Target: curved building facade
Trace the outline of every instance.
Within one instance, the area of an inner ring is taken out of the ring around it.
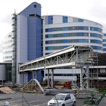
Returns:
[[[67,47],[70,46],[74,45],[87,46],[93,47],[94,54],[95,53],[103,53],[103,37],[104,35],[102,31],[102,25],[98,23],[89,20],[73,17],[67,16],[55,15],[52,15],[48,16],[44,16],[42,17],[43,21],[43,55],[46,55],[56,51]],[[64,67],[66,68],[56,69],[54,71],[54,78],[56,81],[60,80],[64,80],[77,81],[77,79],[80,74],[80,69],[72,69],[68,67]],[[45,69],[44,74],[44,80],[47,79],[48,72]]]
[[[64,48],[70,46],[75,45],[88,46],[92,46],[94,50],[95,53],[102,53],[103,51],[103,40],[102,25],[98,23],[91,21],[79,18],[67,16],[55,15],[51,16],[44,16],[42,17],[43,21],[43,55],[45,55],[56,51]]]

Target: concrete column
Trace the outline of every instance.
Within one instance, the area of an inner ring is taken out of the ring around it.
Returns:
[[[36,69],[36,80],[38,77],[37,72],[38,72]]]
[[[48,88],[50,88],[50,84],[49,77],[49,68],[48,70]]]
[[[53,89],[54,85],[54,74],[53,76],[54,72],[54,69],[50,70],[52,71],[51,76],[51,86]]]
[[[89,89],[89,66],[86,66],[87,72],[86,73],[87,77],[86,81],[87,79],[87,87],[85,88]]]
[[[23,88],[24,86],[24,71],[23,73]]]
[[[82,71],[83,69],[81,67],[80,78],[80,89],[83,90],[84,89],[83,84],[83,75]]]
[[[34,71],[32,71],[32,79],[34,79]]]

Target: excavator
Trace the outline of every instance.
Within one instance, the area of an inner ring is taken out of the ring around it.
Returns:
[[[104,91],[102,95],[101,95],[99,99],[95,100],[94,95],[95,97],[95,93],[93,92],[91,93],[91,97],[89,99],[85,99],[84,102],[84,106],[89,106],[93,105],[98,106],[105,95],[106,93],[106,91]]]

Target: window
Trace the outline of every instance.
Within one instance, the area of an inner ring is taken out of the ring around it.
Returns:
[[[106,44],[103,44],[103,46],[106,46]]]
[[[70,98],[70,94],[68,94],[65,99],[65,100],[69,100]]]
[[[82,19],[78,19],[78,22],[84,22],[84,20]]]
[[[38,5],[34,5],[34,8],[38,7],[36,6]]]
[[[53,16],[48,16],[48,24],[53,24]]]
[[[102,41],[96,40],[91,40],[91,44],[92,43],[102,44]]]
[[[94,33],[90,33],[91,38],[92,37],[95,37],[102,38],[102,35]]]
[[[52,28],[45,29],[46,32],[51,32],[58,31],[62,31],[75,30],[88,30],[88,27],[86,26],[75,26],[71,27],[64,27]],[[54,23],[50,21],[48,24],[51,24]],[[50,31],[50,29],[51,29],[51,30]]]
[[[106,73],[105,69],[101,69],[100,72],[101,73]]]
[[[68,21],[68,17],[64,16],[63,17],[63,23],[67,23]]]
[[[103,42],[106,42],[106,39],[104,39]]]
[[[90,30],[95,31],[102,32],[102,29],[95,27],[90,27]]]
[[[84,36],[88,36],[88,33],[61,33],[59,34],[50,34],[44,35],[47,37],[45,38],[49,38],[62,37],[71,37]]]

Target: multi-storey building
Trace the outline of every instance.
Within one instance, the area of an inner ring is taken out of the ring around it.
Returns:
[[[3,61],[6,62],[12,62],[13,48],[12,49],[13,44],[12,39],[12,33],[10,33],[4,38],[3,43]]]
[[[102,41],[103,43],[103,38],[102,25],[98,23],[88,20],[74,17],[66,16],[56,15],[53,15],[49,16],[44,16],[42,17],[43,21],[43,55],[46,55],[61,49],[65,48],[69,46],[75,45],[84,46],[88,46],[93,47],[94,54],[95,53],[103,53],[103,46]],[[57,80],[74,80],[75,82],[76,78],[77,80],[76,75],[80,74],[80,70],[78,69],[74,69],[66,68],[64,69],[55,69],[54,79]],[[47,72],[45,71],[44,75],[47,80]]]
[[[69,16],[55,15],[41,16],[41,5],[35,2],[31,4],[18,14],[13,14],[12,21],[13,21],[12,26],[13,26],[12,35],[12,41],[10,45],[12,44],[12,48],[10,49],[14,52],[11,54],[12,58],[10,60],[12,59],[12,80],[15,84],[15,82],[20,83],[21,79],[20,75],[18,73],[18,64],[24,63],[42,56],[52,53],[56,51],[73,45],[88,46],[93,47],[94,53],[104,53],[106,52],[105,41],[106,38],[102,30],[102,25],[96,22],[95,22],[88,20]],[[77,79],[76,75],[80,74],[80,70],[78,69],[71,69],[68,67],[60,69],[55,69],[54,74],[55,80],[67,80],[76,81]],[[44,71],[44,79],[40,70],[38,73],[38,80],[41,81],[47,79],[47,73],[48,72]],[[28,81],[32,78],[32,74],[33,73],[30,72],[26,73],[27,81]],[[4,53],[4,57],[9,56],[10,56],[8,52],[7,54],[4,52],[8,51],[8,50],[4,48],[3,53]],[[9,46],[9,43],[4,42],[4,46],[6,47],[5,45]],[[6,57],[4,61],[8,60]],[[8,39],[9,41],[9,36]]]

